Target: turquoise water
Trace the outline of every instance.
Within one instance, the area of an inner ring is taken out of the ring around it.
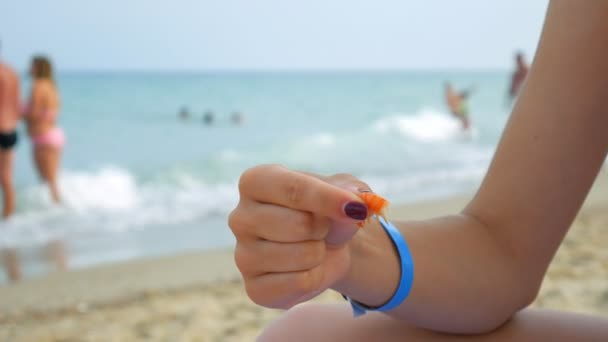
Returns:
[[[24,135],[18,148],[15,174],[18,192],[18,211],[0,235],[0,244],[29,249],[55,239],[65,240],[74,266],[175,252],[186,249],[228,246],[234,242],[226,224],[226,216],[238,201],[237,184],[239,175],[247,168],[260,163],[280,163],[290,167],[326,174],[348,171],[365,180],[377,191],[397,203],[457,194],[473,190],[481,181],[508,115],[505,99],[507,72],[440,72],[196,73],[80,73],[61,73],[57,79],[63,101],[60,122],[68,137],[60,182],[65,204],[59,208],[51,205],[46,189],[39,184],[30,160],[30,147]],[[462,133],[457,121],[448,114],[443,101],[443,83],[450,79],[458,88],[474,86],[475,90],[470,102],[473,131]],[[178,120],[177,111],[186,105],[194,115],[189,121]],[[239,111],[246,120],[240,127],[231,123],[230,114]],[[201,120],[204,111],[213,111],[216,121],[208,127]]]

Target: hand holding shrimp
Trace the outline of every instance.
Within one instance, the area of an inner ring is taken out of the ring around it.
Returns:
[[[229,224],[237,240],[235,260],[243,276],[248,294],[255,303],[270,307],[285,308],[309,299],[330,287],[343,278],[350,268],[350,257],[347,243],[358,229],[356,224],[367,218],[367,209],[360,197],[355,194],[359,188],[368,189],[367,185],[347,175],[338,175],[324,179],[276,166],[259,166],[245,172],[241,178],[240,187],[241,200],[230,216]]]

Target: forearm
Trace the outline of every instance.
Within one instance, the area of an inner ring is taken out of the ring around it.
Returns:
[[[535,295],[536,287],[526,279],[507,250],[503,248],[482,223],[467,215],[453,215],[426,221],[396,223],[407,242],[413,258],[415,275],[412,289],[408,297],[402,305],[388,314],[427,329],[459,333],[473,333],[491,330],[504,322],[515,312],[528,304]],[[398,257],[391,242],[378,223],[367,225],[358,235],[352,248],[352,267],[347,278],[334,288],[358,301],[371,306],[380,306],[394,294],[400,275]]]
[[[549,6],[547,19],[534,63],[482,185],[473,200],[460,216],[446,217],[430,221],[404,223],[401,227],[414,259],[415,277],[409,298],[391,315],[431,329],[455,332],[479,332],[494,328],[533,299],[551,260],[581,205],[608,151],[608,124],[606,91],[608,87],[608,46],[604,44],[608,30],[608,2],[555,0]],[[392,295],[398,282],[399,270],[395,253],[385,234],[369,234],[364,230],[359,233],[352,250],[354,270],[336,289],[368,305],[380,305]]]

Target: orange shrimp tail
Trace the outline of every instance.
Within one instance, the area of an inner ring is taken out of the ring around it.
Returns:
[[[378,195],[371,192],[364,192],[359,194],[359,196],[363,201],[366,205],[368,209],[368,218],[363,222],[356,223],[359,227],[363,227],[364,224],[368,222],[370,218],[374,215],[384,217],[384,210],[389,206],[389,201]]]

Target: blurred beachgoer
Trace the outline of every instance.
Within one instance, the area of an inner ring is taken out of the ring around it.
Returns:
[[[244,120],[244,118],[241,113],[237,111],[238,112],[233,112],[231,116],[231,120],[234,125],[239,125],[243,124]]]
[[[3,206],[2,217],[5,219],[12,215],[15,209],[15,193],[12,174],[13,172],[14,148],[17,142],[17,133],[16,129],[20,114],[20,95],[19,78],[16,72],[10,67],[0,60],[0,184],[2,188],[3,196]],[[12,248],[2,250],[2,256],[4,267],[8,276],[11,281],[18,281],[21,277],[21,271],[18,264],[18,259],[16,250]]]
[[[274,165],[261,165],[244,171],[238,183],[240,201],[229,217],[229,225],[236,238],[234,257],[248,295],[255,303],[271,308],[290,309],[267,327],[257,341],[479,341],[608,341],[608,318],[529,307],[537,297],[550,264],[594,183],[608,150],[608,98],[605,94],[608,87],[608,1],[550,0],[534,64],[481,184],[467,205],[452,214],[423,220],[368,220],[376,201],[370,209],[360,196],[371,188],[362,181],[350,175],[319,176]],[[330,288],[344,295],[348,302],[328,304],[310,303],[300,305]],[[605,254],[600,253],[590,258],[595,262],[605,262]]]
[[[525,58],[522,52],[517,52],[515,55],[515,69],[512,75],[511,82],[509,89],[509,100],[511,101],[516,98],[519,93],[521,87],[528,73],[529,67],[525,60]]]
[[[3,193],[3,207],[2,216],[5,218],[9,217],[15,210],[15,192],[12,179],[12,174],[14,154],[14,148],[17,142],[17,134],[16,127],[20,117],[20,98],[19,78],[16,72],[0,60],[0,183]]]
[[[30,97],[24,108],[23,116],[26,122],[28,133],[33,144],[33,152],[35,165],[42,180],[48,184],[52,200],[57,204],[61,201],[57,182],[61,154],[65,141],[63,130],[57,126],[57,120],[60,107],[59,93],[55,83],[53,68],[49,58],[42,56],[36,56],[31,60],[30,75],[33,79]],[[63,270],[67,268],[67,261],[64,244],[60,241],[52,241],[46,247],[48,256],[54,263],[58,270]],[[12,261],[17,269],[19,268],[17,256],[15,255]]]
[[[449,109],[452,114],[461,121],[463,130],[470,128],[469,109],[467,101],[471,91],[467,90],[460,92],[455,90],[451,83],[445,81],[445,99]]]
[[[54,78],[53,69],[50,60],[43,56],[35,56],[32,60],[30,72],[33,79],[31,94],[25,109],[24,117],[26,121],[29,135],[33,143],[33,151],[35,164],[41,178],[49,187],[52,199],[56,203],[60,203],[60,195],[58,187],[58,176],[61,154],[65,141],[64,131],[56,125],[60,107],[59,93]]]
[[[206,111],[203,115],[203,123],[207,125],[211,125],[214,121],[215,118],[213,112],[211,111]]]
[[[187,120],[191,117],[189,109],[185,106],[183,106],[180,110],[178,114],[179,118],[182,120]]]

